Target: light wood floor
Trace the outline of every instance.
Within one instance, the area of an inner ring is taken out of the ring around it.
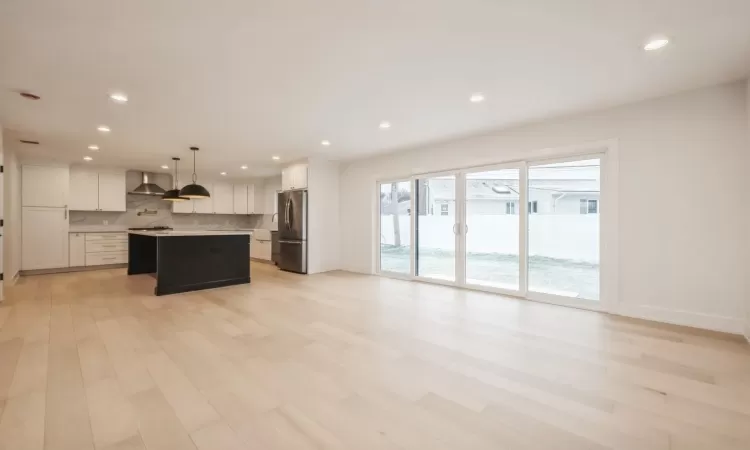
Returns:
[[[750,348],[737,338],[437,286],[342,273],[304,277],[280,272],[270,266],[253,264],[253,285],[163,297],[152,296],[153,280],[147,276],[128,277],[123,269],[21,278],[0,307],[0,449],[133,450],[191,449],[212,450],[261,449],[462,449],[750,449]]]

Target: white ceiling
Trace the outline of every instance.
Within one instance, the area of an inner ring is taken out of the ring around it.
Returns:
[[[510,124],[639,100],[695,87],[743,78],[750,70],[750,0],[222,0],[200,1],[170,0],[3,0],[0,4],[0,123],[5,129],[5,143],[32,156],[77,162],[88,153],[95,158],[94,163],[157,171],[172,155],[190,159],[189,145],[201,146],[197,164],[204,175],[226,171],[232,176],[243,175],[238,166],[248,164],[254,176],[278,172],[279,164],[270,160],[275,154],[287,161],[317,154],[344,160],[402,149]],[[661,52],[645,53],[641,45],[655,33],[668,35],[673,43]],[[128,105],[115,105],[107,96],[116,89],[130,96]],[[42,96],[40,101],[23,100],[16,92],[24,89]],[[467,98],[480,90],[488,101],[473,105]],[[104,137],[95,130],[98,124],[109,124],[113,131]],[[20,138],[41,140],[41,146],[19,145]],[[383,119],[394,124],[387,132],[377,127]],[[92,154],[85,147],[97,143],[102,150]],[[333,142],[329,148],[319,145],[324,138]]]

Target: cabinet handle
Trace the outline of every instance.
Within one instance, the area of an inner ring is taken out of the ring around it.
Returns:
[[[64,219],[67,219],[68,217],[68,205],[65,205],[64,214]]]

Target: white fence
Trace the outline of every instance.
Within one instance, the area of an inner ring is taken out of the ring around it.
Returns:
[[[529,216],[529,255],[595,263],[599,263],[599,214],[585,215],[546,215],[541,214]],[[473,253],[487,253],[518,254],[519,217],[515,215],[479,215],[468,218],[467,251]],[[448,250],[454,250],[455,237],[453,233],[454,217],[448,216],[419,216],[420,248],[428,248]],[[394,216],[384,214],[381,218],[381,243],[393,245],[395,241],[394,236]],[[402,246],[407,246],[411,243],[410,216],[398,216]]]

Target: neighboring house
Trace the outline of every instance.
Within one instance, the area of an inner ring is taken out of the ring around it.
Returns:
[[[531,214],[598,214],[600,197],[599,166],[572,165],[568,166],[530,168],[529,173],[529,200],[528,209]],[[467,215],[499,215],[520,213],[518,178],[508,178],[508,170],[479,174],[482,178],[471,178],[466,181]],[[455,215],[455,179],[451,177],[438,177],[425,180],[421,185],[420,194],[426,196],[424,212],[429,215],[439,215],[450,216]],[[398,215],[407,215],[411,206],[409,193],[403,185],[398,194]],[[392,192],[383,192],[381,204],[385,214],[393,214]]]
[[[534,214],[597,214],[599,210],[600,191],[599,174],[599,166],[583,166],[566,166],[550,168],[530,168],[529,173],[529,213]],[[499,215],[520,213],[518,179],[507,178],[508,170],[481,174],[482,178],[471,178],[467,180],[466,192],[467,200],[467,215]],[[436,215],[455,215],[455,178],[446,178],[427,179],[424,191],[427,196],[427,214]]]

